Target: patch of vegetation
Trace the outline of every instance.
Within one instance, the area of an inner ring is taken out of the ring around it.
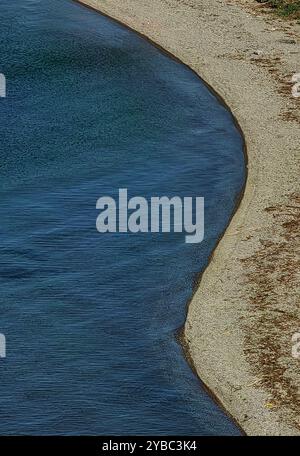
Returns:
[[[272,8],[276,10],[277,13],[281,16],[291,18],[300,19],[300,0],[256,0],[260,3],[264,3]]]
[[[271,402],[266,404],[266,408],[275,408],[288,407],[293,413],[292,424],[300,430],[299,415],[300,404],[299,385],[296,375],[295,366],[299,361],[293,360],[291,353],[291,337],[300,328],[299,307],[297,291],[299,284],[298,272],[300,267],[300,259],[298,254],[300,222],[300,194],[295,193],[285,196],[285,201],[264,209],[273,220],[273,226],[265,232],[265,238],[260,240],[260,246],[255,253],[240,260],[245,267],[245,277],[248,284],[249,314],[245,323],[246,332],[245,345],[245,352],[254,371],[260,380],[260,384],[267,388]]]

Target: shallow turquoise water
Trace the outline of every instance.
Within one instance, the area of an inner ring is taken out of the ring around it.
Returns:
[[[243,142],[230,114],[189,69],[171,59],[132,32],[95,13],[67,0],[2,0],[0,7],[0,70],[7,78],[7,98],[0,100],[0,210],[1,262],[0,267],[1,307],[0,330],[7,337],[7,358],[0,361],[0,434],[238,435],[239,431],[204,391],[187,364],[175,336],[185,319],[186,307],[196,275],[207,265],[209,256],[229,220],[244,183],[245,169]],[[96,200],[103,195],[117,195],[119,188],[128,188],[129,196],[205,196],[205,238],[202,244],[185,244],[183,234],[99,234],[96,230]]]

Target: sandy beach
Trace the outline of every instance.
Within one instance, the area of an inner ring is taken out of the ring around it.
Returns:
[[[236,212],[212,256],[209,266],[199,279],[196,291],[190,303],[184,331],[184,344],[191,362],[199,377],[212,394],[248,435],[300,435],[300,360],[292,356],[292,336],[300,330],[299,293],[299,243],[298,239],[300,197],[298,187],[299,175],[300,99],[292,96],[292,76],[300,71],[300,25],[293,21],[279,19],[255,1],[237,0],[124,0],[117,2],[110,0],[82,0],[82,2],[123,23],[149,38],[194,70],[219,94],[231,110],[245,136],[248,161],[248,177],[245,190]]]

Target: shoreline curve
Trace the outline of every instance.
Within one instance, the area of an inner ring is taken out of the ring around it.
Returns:
[[[254,341],[249,334],[251,327],[255,329],[260,317],[255,318],[249,305],[257,295],[257,277],[248,278],[248,268],[256,269],[255,261],[251,263],[251,257],[259,263],[260,236],[283,236],[279,229],[274,234],[273,221],[261,216],[249,223],[249,212],[267,211],[271,207],[287,204],[294,187],[286,186],[285,193],[260,197],[259,192],[264,190],[260,180],[262,159],[259,160],[259,149],[255,140],[255,129],[260,134],[260,125],[253,126],[253,114],[258,114],[250,101],[251,122],[240,111],[242,105],[250,99],[234,94],[235,81],[244,89],[249,76],[243,67],[242,75],[234,77],[234,81],[221,80],[222,70],[227,71],[224,61],[231,62],[241,58],[224,54],[220,60],[220,68],[204,55],[201,70],[195,64],[195,57],[187,56],[178,49],[177,37],[171,24],[169,29],[159,23],[158,31],[153,25],[153,20],[144,22],[150,11],[145,1],[126,0],[124,6],[114,5],[112,0],[72,0],[92,9],[130,29],[148,41],[162,52],[189,68],[211,91],[232,115],[233,120],[243,139],[246,170],[245,185],[226,229],[219,239],[211,255],[206,269],[197,276],[192,297],[187,304],[188,310],[185,326],[180,330],[179,338],[188,361],[206,390],[247,435],[300,435],[300,426],[297,421],[298,410],[287,401],[280,402],[276,388],[264,381],[265,366],[258,356],[262,338],[268,336],[263,325],[262,337]],[[271,117],[279,113],[286,105],[292,110],[292,100],[286,100],[276,92],[276,80],[270,85],[268,70],[262,70],[257,63],[259,54],[254,52],[246,62],[246,67],[253,64],[258,66],[253,82],[253,87],[263,86],[271,92],[271,99],[276,95],[273,105],[268,108]],[[189,30],[191,13],[188,8],[197,9],[195,0],[190,0],[177,14],[173,8],[181,8],[177,1],[154,0],[157,11],[153,16],[157,21],[164,13],[164,20],[168,20],[168,13],[172,19],[178,14],[177,20],[183,21],[186,27],[187,43],[191,40],[195,27]],[[232,3],[225,1],[225,5],[234,6],[237,23],[228,23],[234,29],[241,20],[255,28],[257,33],[262,33],[262,25],[255,16],[251,17],[240,5],[243,0]],[[288,175],[292,174],[291,182],[296,185],[297,168],[294,160],[286,165],[281,181],[286,181]],[[296,159],[297,126],[283,123],[280,129],[289,130],[292,140],[293,151]],[[282,386],[287,390],[296,386],[299,379],[291,376],[288,383]],[[203,0],[211,7],[210,12],[219,6],[217,0]],[[216,24],[208,25],[208,33],[216,33]],[[267,145],[269,138],[258,135],[263,145]],[[240,305],[241,291],[249,294]],[[276,184],[278,179],[273,168],[271,175]],[[253,232],[257,232],[253,241],[244,247],[245,243],[254,237]],[[250,325],[244,323],[245,318],[253,319]],[[260,263],[257,268],[259,274],[264,271]],[[247,351],[256,350],[257,354],[248,355]],[[238,44],[235,35],[230,44]],[[276,156],[277,164],[281,164],[281,156]],[[284,37],[285,29],[281,26],[280,32]],[[208,50],[212,46],[205,37],[201,38],[208,42]],[[275,146],[286,145],[278,140]],[[196,48],[197,55],[201,54],[198,44]],[[265,365],[273,367],[272,360]],[[264,94],[270,101],[270,93]],[[255,96],[254,104],[260,99]],[[291,220],[286,217],[285,224]],[[266,151],[268,156],[269,144]]]

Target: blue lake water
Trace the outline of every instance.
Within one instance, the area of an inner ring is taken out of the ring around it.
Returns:
[[[207,265],[209,256],[229,221],[245,180],[245,164],[242,138],[229,113],[195,74],[129,30],[69,0],[0,0],[0,71],[7,77],[7,98],[0,98],[0,256],[0,283],[1,297],[0,330],[7,338],[7,357],[0,360],[0,434],[215,435],[239,435],[240,431],[206,393],[190,368],[176,339],[176,332],[183,324],[195,277]],[[200,244],[185,244],[183,234],[99,234],[96,230],[96,200],[103,195],[117,196],[118,188],[128,188],[129,196],[205,196],[205,240]]]

